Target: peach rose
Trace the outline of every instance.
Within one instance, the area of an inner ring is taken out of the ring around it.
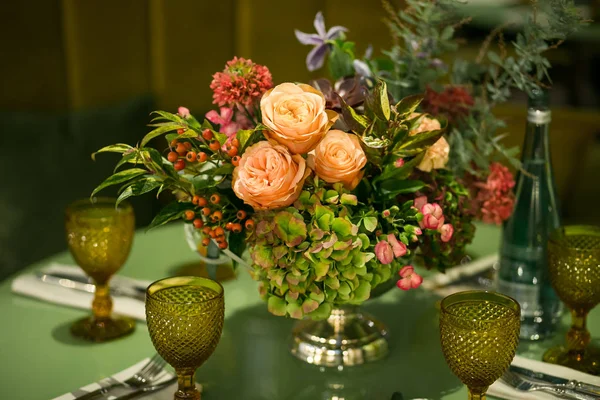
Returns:
[[[359,139],[356,135],[343,132],[339,130],[330,130],[317,146],[313,153],[310,154],[307,161],[309,165],[316,173],[318,177],[329,183],[341,182],[347,190],[351,190],[355,188],[361,180],[364,173],[362,169],[366,164],[367,160],[366,156],[361,147]]]
[[[423,116],[420,121],[419,126],[409,132],[409,136],[413,136],[423,132],[437,130],[441,129],[441,124],[437,119],[433,119],[426,116]],[[422,115],[418,113],[412,113],[409,117],[411,119],[420,115]]]
[[[449,145],[445,138],[441,137],[440,139],[427,149],[423,158],[417,168],[425,172],[429,172],[433,169],[441,169],[445,167],[449,158]],[[423,116],[420,121],[419,126],[409,132],[409,136],[413,136],[425,132],[441,129],[441,124],[437,119],[433,119],[426,116]],[[419,116],[421,114],[413,113],[409,116],[412,118]]]
[[[261,141],[247,148],[241,158],[239,165],[234,169],[232,185],[235,194],[247,204],[251,206],[256,210],[284,207],[293,203],[300,195],[304,181],[310,173],[310,169],[306,168],[306,161],[299,155],[292,155],[286,147],[265,141]]]
[[[260,103],[262,114],[262,122],[268,129],[265,133],[266,137],[285,146],[294,154],[306,154],[314,148],[333,124],[338,116],[336,112],[325,109],[326,100],[321,92],[306,84],[283,83],[268,91],[263,96]]]
[[[429,172],[433,169],[441,169],[445,167],[449,159],[449,145],[445,138],[442,137],[427,149],[423,158],[417,167],[419,169],[425,172]]]

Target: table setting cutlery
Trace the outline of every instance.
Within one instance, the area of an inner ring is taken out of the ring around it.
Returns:
[[[600,399],[600,378],[569,368],[523,357],[516,355],[507,371],[509,375],[504,375],[489,387],[488,394],[503,399],[534,400],[566,398],[571,399]]]
[[[91,282],[85,277],[78,274],[71,274],[67,272],[57,272],[39,271],[35,274],[42,282],[60,286],[68,289],[72,289],[94,294],[96,289],[95,284]],[[110,288],[111,295],[128,297],[142,301],[145,301],[145,288],[133,285],[113,284]]]
[[[590,384],[572,379],[568,379],[551,375],[541,372],[533,371],[529,369],[512,365],[511,364],[509,371],[531,379],[564,388],[586,393],[600,398],[600,386]]]
[[[53,263],[34,272],[19,275],[12,281],[11,290],[17,294],[56,304],[87,310],[91,309],[92,302],[95,290],[95,286],[84,272],[78,266],[59,263]],[[113,302],[113,309],[116,314],[127,316],[140,321],[145,321],[145,312],[144,305],[146,289],[151,282],[150,281],[134,279],[120,275],[116,275],[111,278],[110,285],[110,291]]]
[[[99,382],[100,388],[96,390],[78,397],[74,400],[90,400],[104,395],[116,387],[120,386],[133,389],[142,389],[151,385],[153,379],[163,371],[166,363],[157,353],[137,372],[125,381],[121,382],[116,379],[111,377]]]
[[[165,369],[166,362],[156,353],[152,358],[147,358],[126,369],[112,376],[106,378],[98,382],[55,398],[54,400],[86,400],[103,399],[120,400],[131,399],[143,396],[146,398],[155,400],[172,399],[173,390],[165,390],[176,385],[177,378],[175,374]],[[200,391],[201,387],[197,385]]]
[[[559,384],[541,383],[537,383],[526,379],[520,374],[507,370],[500,379],[520,392],[525,392],[544,391],[566,399],[581,400],[597,400],[598,396],[571,389]]]

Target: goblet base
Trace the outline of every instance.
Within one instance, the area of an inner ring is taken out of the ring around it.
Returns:
[[[197,389],[194,391],[188,391],[178,390],[174,395],[174,400],[201,400],[201,394]]]
[[[135,328],[135,322],[133,319],[126,317],[117,317],[102,319],[98,319],[93,316],[89,316],[75,322],[71,327],[71,333],[75,336],[89,341],[98,342],[104,342],[116,339],[127,335],[133,332]]]
[[[590,345],[583,351],[579,351],[569,350],[565,345],[561,345],[548,349],[543,356],[543,361],[564,366],[586,373],[597,376],[600,375],[600,348]]]

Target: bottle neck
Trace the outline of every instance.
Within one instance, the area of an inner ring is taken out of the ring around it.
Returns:
[[[522,161],[524,162],[532,160],[541,160],[550,161],[549,132],[549,123],[539,123],[528,121],[527,123],[525,140],[522,155]]]

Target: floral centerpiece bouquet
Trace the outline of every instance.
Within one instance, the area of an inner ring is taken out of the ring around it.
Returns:
[[[392,104],[384,82],[380,80],[366,98],[360,112],[338,97],[342,109],[339,113],[327,107],[327,99],[319,90],[306,84],[284,83],[273,87],[268,68],[236,57],[213,79],[214,101],[221,106],[220,112],[209,112],[202,124],[183,106],[174,114],[158,110],[153,129],[136,147],[118,143],[98,151],[122,153],[117,167],[129,166],[106,179],[93,193],[113,184],[123,184],[118,201],[156,189],[160,192],[168,188],[177,199],[162,209],[152,222],[151,227],[182,218],[202,232],[205,246],[213,239],[219,247],[240,255],[247,247],[251,256],[253,278],[260,282],[260,291],[273,314],[326,319],[336,305],[359,304],[367,300],[375,287],[397,275],[398,287],[405,290],[418,287],[422,280],[410,264],[413,255],[425,242],[421,238],[428,234],[434,242],[447,242],[453,237],[453,226],[445,223],[442,207],[422,196],[412,199],[413,194],[425,187],[427,183],[413,177],[418,170],[423,175],[444,167],[448,159],[448,151],[437,152],[447,122],[414,112],[421,102],[421,97],[409,97]],[[166,157],[147,143],[161,135],[167,136]],[[341,114],[352,130],[332,129]],[[399,196],[410,198],[399,203]]]
[[[336,307],[362,304],[383,283],[393,281],[402,290],[417,288],[423,280],[411,263],[418,254],[427,266],[445,269],[459,261],[474,234],[473,217],[500,224],[511,213],[513,176],[498,160],[507,160],[518,166],[513,151],[502,148],[497,131],[503,125],[490,113],[494,103],[506,99],[512,86],[525,90],[538,86],[549,65],[541,53],[549,48],[546,33],[568,31],[577,21],[561,19],[561,25],[528,24],[528,34],[516,39],[517,57],[487,51],[491,39],[484,44],[490,63],[456,61],[452,70],[439,58],[443,52],[457,49],[453,34],[461,22],[451,18],[454,3],[408,0],[408,9],[398,12],[389,8],[389,24],[397,44],[380,59],[356,56],[353,43],[345,39],[345,28],[337,26],[327,31],[320,12],[315,20],[316,35],[296,31],[299,41],[316,46],[307,57],[308,68],[316,71],[328,58],[331,80],[319,80],[309,83],[281,83],[275,87],[268,68],[241,57],[229,61],[222,72],[215,73],[211,86],[214,103],[221,108],[198,119],[183,106],[175,113],[156,111],[151,130],[136,147],[119,143],[97,151],[121,153],[116,172],[96,188],[93,194],[108,186],[122,184],[118,201],[155,190],[172,192],[176,198],[155,216],[151,228],[181,218],[202,233],[204,246],[214,241],[220,248],[239,256],[248,249],[252,273],[272,314],[297,318],[326,319]],[[149,145],[160,135],[167,139],[164,153]],[[569,2],[553,1],[568,11]]]

